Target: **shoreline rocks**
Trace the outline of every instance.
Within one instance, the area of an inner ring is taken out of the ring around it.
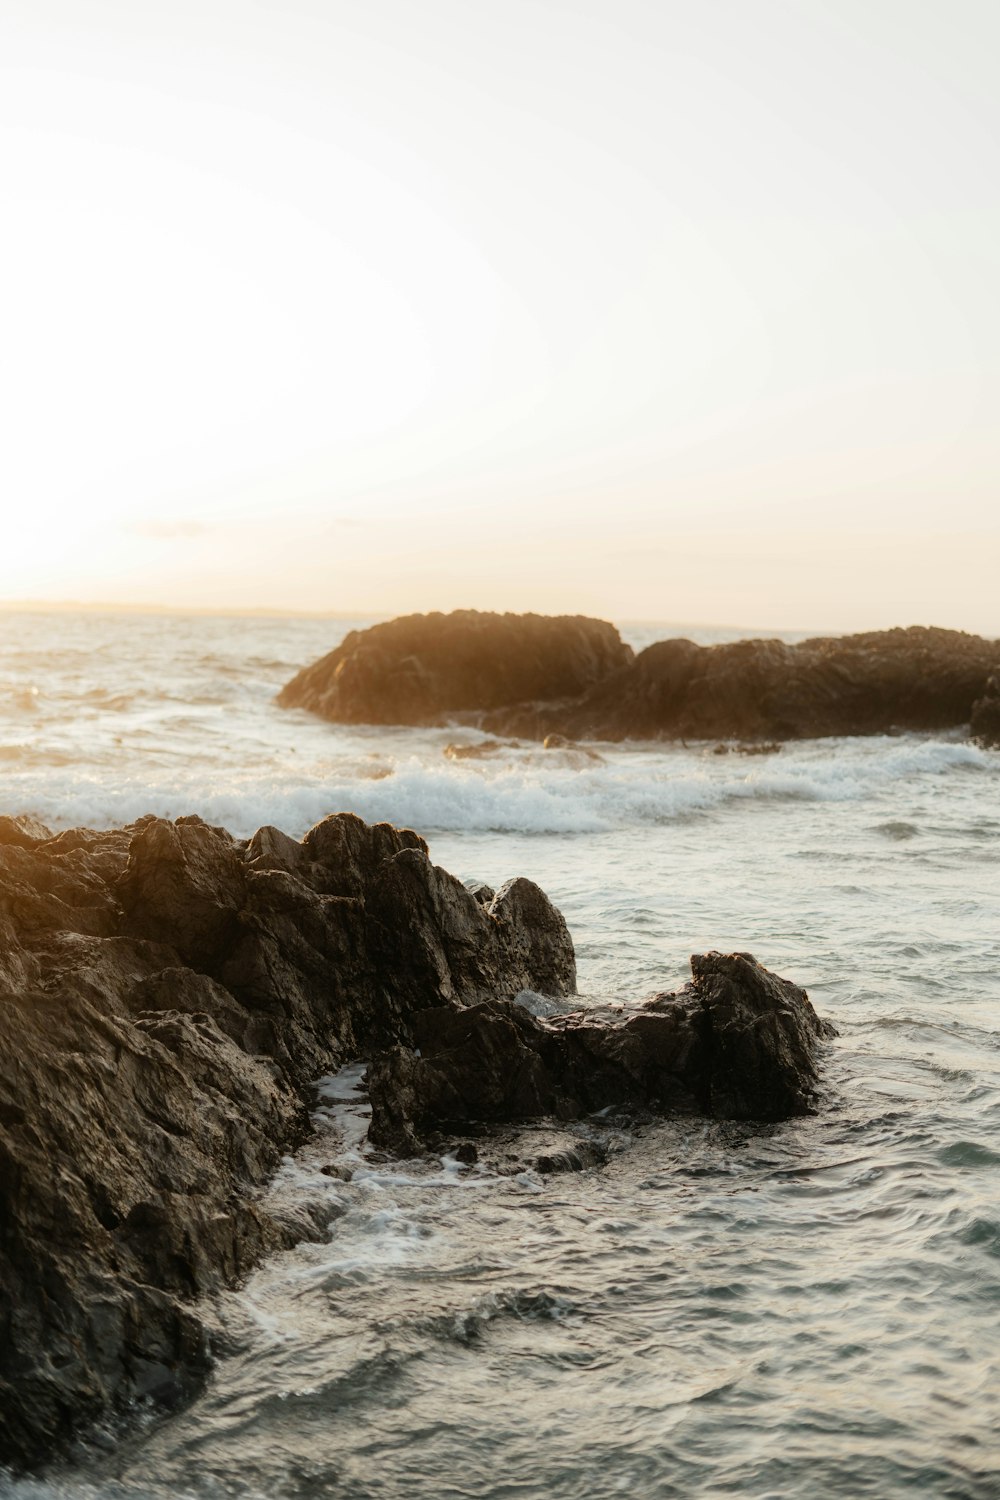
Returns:
[[[194,1393],[208,1370],[211,1353],[196,1301],[243,1277],[263,1255],[289,1243],[289,1230],[259,1207],[260,1194],[282,1157],[308,1135],[308,1087],[325,1071],[411,1037],[411,1020],[424,1007],[470,1004],[531,987],[566,996],[576,988],[573,946],[563,918],[529,880],[514,880],[483,901],[430,861],[419,835],[341,814],[318,823],[300,843],[268,827],[242,842],[194,817],[169,822],[151,817],[109,833],[78,829],[56,836],[24,819],[0,822],[0,1465],[28,1466],[53,1457],[81,1427],[145,1399],[168,1404]]]
[[[679,992],[658,995],[644,1005],[608,1015],[590,1009],[541,1019],[515,1002],[490,1000],[462,1010],[432,1008],[414,1019],[414,1047],[399,1045],[377,1056],[368,1069],[372,1143],[400,1155],[421,1154],[471,1123],[520,1121],[546,1117],[568,1122],[615,1105],[661,1113],[701,1114],[739,1120],[778,1120],[810,1111],[817,1087],[815,1045],[837,1033],[816,1014],[804,990],[764,969],[750,954],[692,956],[692,981]]]
[[[374,1140],[400,1152],[420,1150],[444,1127],[552,1116],[565,1121],[606,1106],[775,1119],[810,1108],[816,1081],[814,1052],[826,1029],[802,992],[742,955],[696,958],[691,986],[608,1017],[587,1010],[538,1021],[516,997],[544,1009],[576,993],[575,956],[566,923],[541,890],[525,878],[470,889],[431,862],[419,834],[337,813],[297,840],[269,827],[242,841],[192,815],[172,822],[150,816],[109,832],[77,828],[55,836],[29,819],[0,819],[0,1466],[29,1467],[54,1458],[86,1425],[125,1413],[136,1400],[171,1405],[196,1393],[212,1361],[200,1300],[245,1277],[259,1259],[310,1232],[303,1218],[270,1213],[263,1193],[281,1158],[309,1135],[308,1101],[315,1078],[346,1063],[369,1058]],[[562,1146],[546,1151],[547,1171],[573,1165]]]
[[[335,651],[297,674],[278,696],[282,706],[306,708],[333,722],[432,725],[471,724],[497,738],[520,737],[560,746],[582,740],[665,739],[736,740],[746,754],[750,745],[813,737],[954,729],[972,723],[972,732],[983,744],[1000,744],[1000,643],[958,631],[918,626],[790,643],[759,638],[703,647],[684,639],[660,641],[634,656],[609,623],[582,618],[459,612],[405,617],[350,634]]]

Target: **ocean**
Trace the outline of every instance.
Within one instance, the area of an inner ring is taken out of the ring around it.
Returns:
[[[592,1121],[612,1152],[606,1166],[568,1174],[498,1173],[448,1157],[399,1164],[367,1150],[359,1066],[319,1083],[315,1139],[282,1167],[271,1191],[285,1200],[322,1199],[332,1217],[328,1239],[277,1255],[214,1309],[220,1355],[206,1391],[174,1416],[138,1410],[127,1429],[103,1432],[67,1466],[35,1480],[0,1479],[4,1500],[205,1500],[209,1497],[480,1500],[746,1496],[753,1500],[872,1496],[996,1500],[1000,1487],[1000,758],[953,733],[797,742],[769,755],[714,754],[714,745],[630,744],[547,751],[526,743],[456,760],[446,749],[483,740],[475,731],[339,727],[275,707],[274,694],[296,669],[334,647],[353,622],[308,619],[9,612],[0,656],[0,812],[30,812],[57,828],[196,812],[242,836],[269,822],[298,837],[321,816],[344,809],[418,829],[446,869],[496,885],[520,873],[538,882],[565,914],[576,943],[582,1003],[639,997],[684,983],[691,952],[741,949],[802,986],[841,1033],[823,1058],[824,1095],[816,1115],[767,1127],[685,1119],[629,1130],[622,1122]],[[680,632],[706,642],[747,632],[622,627],[634,646]],[[336,1161],[350,1180],[323,1174]]]

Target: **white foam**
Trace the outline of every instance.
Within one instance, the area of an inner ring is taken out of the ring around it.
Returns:
[[[605,748],[606,761],[575,769],[532,750],[514,749],[485,763],[445,761],[436,738],[415,731],[406,753],[382,756],[385,774],[376,780],[354,754],[327,768],[296,760],[276,745],[257,767],[200,764],[169,776],[155,772],[123,778],[112,769],[67,775],[64,764],[5,776],[3,811],[32,813],[55,826],[114,826],[150,812],[172,818],[195,811],[245,837],[267,822],[298,836],[330,811],[351,810],[369,821],[387,821],[427,832],[468,830],[564,834],[595,833],[618,827],[663,823],[712,811],[741,800],[836,802],[868,798],[897,782],[961,774],[1000,777],[1000,758],[967,742],[911,736],[818,741],[787,745],[780,754],[750,761],[738,755],[714,756],[705,747],[633,746]],[[392,748],[402,749],[397,731]]]

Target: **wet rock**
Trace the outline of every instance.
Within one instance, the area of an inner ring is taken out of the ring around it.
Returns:
[[[733,744],[721,742],[713,747],[712,753],[717,756],[722,756],[731,753],[740,754],[746,756],[755,756],[775,754],[781,752],[782,746],[780,742],[744,742]]]
[[[543,750],[557,750],[564,753],[564,758],[568,758],[571,764],[581,765],[587,762],[604,763],[604,758],[592,747],[580,745],[560,734],[554,733],[545,734],[543,742]]]
[[[414,1020],[414,1047],[396,1046],[375,1059],[369,1070],[373,1142],[402,1154],[420,1153],[438,1132],[456,1131],[463,1123],[512,1121],[549,1116],[568,1121],[618,1105],[665,1111],[699,1112],[734,1119],[776,1120],[809,1110],[815,1094],[817,1043],[835,1033],[816,1014],[804,990],[764,969],[749,954],[709,954],[692,957],[692,980],[681,992],[659,995],[641,1007],[606,1016],[580,1011],[541,1020],[517,1005],[491,999],[468,1009],[441,1008],[424,1012]]]
[[[348,634],[340,646],[321,660],[303,669],[282,690],[277,701],[285,707],[304,707],[333,722],[426,725],[445,724],[507,705],[532,705],[576,697],[632,659],[632,652],[609,623],[580,616],[515,615],[462,610],[446,614],[410,615]]]
[[[587,1169],[604,1165],[608,1158],[607,1150],[597,1141],[567,1134],[549,1134],[533,1143],[535,1151],[531,1164],[540,1175],[551,1175],[580,1172]]]
[[[0,1466],[50,1459],[81,1425],[147,1396],[166,1403],[187,1396],[203,1380],[211,1358],[197,1300],[240,1278],[268,1251],[323,1232],[322,1214],[263,1210],[261,1192],[282,1157],[309,1129],[306,1101],[315,1077],[373,1049],[414,1041],[413,1022],[424,1007],[460,1006],[528,988],[568,993],[576,981],[572,945],[563,919],[529,881],[511,882],[485,904],[428,859],[426,843],[415,834],[342,814],[322,821],[299,842],[266,828],[245,843],[197,819],[143,819],[126,829],[61,834],[9,820],[16,836],[0,840]]]
[[[1000,672],[992,674],[985,686],[983,696],[974,703],[971,716],[971,731],[974,738],[985,748],[1000,749]]]
[[[491,739],[468,744],[450,743],[444,747],[443,753],[445,757],[453,760],[474,759],[486,759],[505,749],[518,748],[517,741],[503,741]]]

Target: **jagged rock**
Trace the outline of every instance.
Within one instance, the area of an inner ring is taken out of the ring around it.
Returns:
[[[816,1089],[816,1043],[835,1033],[818,1018],[804,990],[764,969],[748,954],[693,956],[693,979],[680,993],[659,995],[642,1007],[608,1017],[584,1010],[540,1020],[516,1004],[490,1000],[468,1009],[431,1009],[414,1018],[414,1047],[399,1045],[377,1057],[368,1071],[373,1114],[370,1136],[377,1145],[402,1154],[420,1153],[441,1133],[454,1133],[470,1122],[523,1120],[548,1115],[567,1121],[615,1105],[712,1114],[727,1118],[773,1120],[808,1111]]]
[[[529,705],[576,697],[633,658],[612,624],[584,617],[499,614],[461,609],[453,612],[410,615],[348,634],[340,646],[317,662],[303,669],[282,690],[277,701],[285,707],[304,707],[333,722],[426,725],[445,724],[509,704]]]
[[[122,1408],[137,1397],[171,1400],[191,1392],[204,1377],[210,1355],[196,1300],[245,1274],[263,1253],[320,1229],[299,1215],[276,1219],[258,1207],[259,1194],[281,1158],[309,1128],[304,1100],[315,1077],[369,1050],[413,1039],[412,1022],[421,1009],[514,995],[526,987],[570,994],[576,981],[572,945],[561,917],[530,881],[511,882],[485,903],[432,863],[420,836],[342,814],[317,824],[300,843],[266,827],[245,844],[195,818],[142,820],[126,830],[73,830],[54,838],[18,819],[0,825],[0,1464],[26,1465],[52,1456],[81,1424]]]
[[[308,1130],[307,1100],[315,1078],[347,1061],[370,1055],[375,1140],[393,1150],[418,1151],[438,1131],[465,1123],[554,1116],[565,1121],[611,1104],[773,1118],[807,1108],[815,1085],[814,1045],[824,1031],[803,993],[741,955],[696,959],[692,985],[611,1018],[580,1011],[543,1022],[514,999],[529,992],[532,1008],[575,991],[574,950],[563,918],[529,880],[473,891],[433,864],[419,835],[342,814],[321,821],[300,843],[269,827],[243,842],[197,818],[143,819],[125,830],[75,830],[47,839],[19,824],[20,837],[0,843],[0,1467],[51,1459],[83,1423],[119,1411],[140,1396],[168,1402],[191,1393],[205,1377],[210,1351],[197,1300],[244,1276],[262,1254],[325,1230],[319,1209],[264,1209],[262,1191],[280,1159]],[[535,1151],[539,1171],[585,1164],[586,1145]]]
[[[29,815],[21,815],[14,817],[3,815],[0,819],[0,845],[15,845],[21,847],[30,848],[52,837],[52,832],[37,819]]]

